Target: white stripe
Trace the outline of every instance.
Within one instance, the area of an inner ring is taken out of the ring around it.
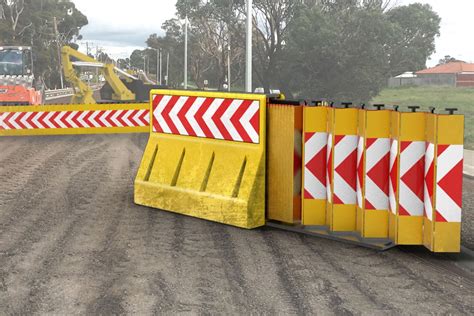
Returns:
[[[423,216],[424,205],[424,201],[420,200],[417,195],[416,196],[412,190],[401,181],[400,180],[399,204],[412,216]]]
[[[213,135],[215,139],[224,139],[212,118],[215,114],[221,105],[224,100],[222,99],[215,99],[212,103],[209,108],[203,116],[204,121]]]
[[[389,208],[389,198],[379,187],[379,186],[374,183],[370,177],[366,176],[365,181],[366,179],[366,200],[370,202],[370,204],[372,204],[376,210],[388,210]]]
[[[11,113],[8,112],[4,112],[6,113],[0,114],[0,127],[1,127],[6,130],[9,130],[10,129],[5,122],[6,117]]]
[[[170,112],[170,118],[178,130],[180,135],[188,135],[188,134],[179,117],[178,118],[178,114],[184,106],[187,101],[190,98],[186,97],[180,97]]]
[[[437,164],[437,181],[442,180],[463,158],[463,145],[451,145],[438,157]]]
[[[114,123],[116,127],[123,127],[123,126],[118,120],[118,116],[124,111],[120,110],[118,110],[114,111],[114,114],[113,114],[111,119],[113,123]]]
[[[326,186],[317,179],[312,173],[312,172],[305,168],[305,190],[309,192],[314,199],[326,199]]]
[[[313,135],[305,144],[305,164],[309,162],[322,150],[327,146],[328,137],[328,133],[320,133],[318,132]],[[326,159],[327,161],[327,156]]]
[[[103,124],[107,127],[113,127],[110,122],[106,119],[111,116],[109,115],[113,112],[111,110],[107,110],[100,118],[100,121],[104,123]]]
[[[333,143],[333,135],[328,133],[327,157],[326,176],[327,181],[326,185],[327,189],[327,198],[330,203],[332,203],[332,188],[330,183],[331,175],[330,171],[327,167],[331,165],[332,163],[333,162],[329,160],[331,153],[333,149],[332,147]]]
[[[356,193],[350,185],[336,172],[334,172],[334,195],[338,197],[343,203],[343,204],[350,205],[356,204],[357,197]]]
[[[47,124],[48,128],[53,129],[55,129],[56,128],[54,124],[53,124],[51,120],[52,116],[57,112],[50,112],[46,115],[45,120],[45,124]]]
[[[367,149],[366,154],[366,173],[370,172],[374,166],[378,164],[382,158],[384,158],[390,151],[390,139],[386,138],[379,138]]]
[[[158,122],[162,129],[165,133],[170,134],[172,133],[170,128],[166,122],[162,114],[166,106],[169,102],[172,97],[170,96],[164,96],[159,104],[157,105],[156,109],[153,114],[155,118]]]
[[[77,121],[83,126],[81,127],[87,128],[89,127],[87,123],[84,121],[84,117],[88,114],[88,111],[82,111],[82,114],[78,117]]]
[[[197,98],[185,116],[193,129],[195,134],[199,137],[205,137],[204,133],[197,122],[195,118],[195,116],[198,110],[199,110],[206,99],[201,97]]]
[[[391,144],[390,153],[390,170],[392,170],[395,162],[397,158],[398,154],[398,141],[396,140],[392,140]]]
[[[431,222],[433,219],[433,213],[432,202],[430,198],[429,199],[429,195],[426,184],[425,182],[424,189],[424,204],[425,212],[427,217]]]
[[[27,112],[22,118],[21,120],[20,118],[20,121],[26,128],[30,130],[30,129],[34,129],[32,125],[27,122],[27,121],[29,118],[33,113],[34,112]]]
[[[426,146],[425,142],[417,141],[412,143],[401,153],[400,162],[400,179],[418,162],[423,158],[425,154]]]
[[[233,100],[229,107],[222,117],[222,122],[231,136],[233,141],[243,141],[242,137],[241,136],[237,131],[235,127],[231,121],[231,119],[239,108],[243,103],[243,101],[241,100]]]
[[[462,210],[451,198],[438,184],[436,194],[436,209],[446,220],[448,222],[461,223],[461,214]]]
[[[389,191],[389,197],[390,209],[392,213],[396,215],[397,208],[397,204],[396,197],[391,185],[390,184]]]
[[[12,117],[10,120],[10,124],[13,125],[14,128],[18,130],[21,130],[21,128],[17,123],[18,117],[23,113],[19,112],[16,112]]]
[[[129,119],[132,113],[132,110],[125,110],[125,114],[122,119],[126,124],[126,126],[130,127],[134,127],[136,125],[129,120]]]
[[[98,128],[101,127],[99,123],[98,124],[98,120],[97,117],[100,112],[101,111],[93,111],[93,113],[89,118],[89,120],[93,126]]]
[[[59,115],[55,118],[55,122],[62,128],[68,128],[67,126],[63,121],[64,119],[63,118],[66,114],[67,112],[65,111],[61,111]]]
[[[66,119],[67,122],[74,128],[78,128],[77,124],[74,123],[72,119],[78,112],[76,111],[74,111],[70,113]]]
[[[346,158],[356,150],[358,145],[358,136],[354,135],[349,135],[345,136],[337,143],[335,147],[334,162],[334,169],[335,169],[342,163],[346,160]]]
[[[253,143],[257,144],[260,140],[259,139],[259,131],[255,131],[255,130],[251,123],[251,120],[254,116],[260,109],[260,104],[258,101],[254,101],[249,107],[248,109],[242,117],[240,121],[243,127],[247,133]]]

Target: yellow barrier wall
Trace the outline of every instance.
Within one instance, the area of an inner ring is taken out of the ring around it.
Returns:
[[[0,107],[0,136],[17,136],[50,135],[91,134],[124,133],[145,133],[149,131],[149,105],[146,103],[138,103],[136,104],[122,104],[64,105],[34,106],[14,106]]]
[[[261,95],[184,91],[154,90],[151,96],[152,103],[151,134],[135,183],[135,203],[244,228],[253,228],[265,225],[266,123],[266,97]]]

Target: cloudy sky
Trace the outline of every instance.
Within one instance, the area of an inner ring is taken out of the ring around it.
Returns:
[[[128,57],[134,49],[143,48],[148,35],[161,32],[161,26],[164,21],[174,16],[176,0],[135,0],[131,1],[119,0],[73,0],[76,5],[89,19],[89,25],[82,30],[84,41],[90,42],[94,46],[98,45],[114,57]],[[472,16],[474,9],[474,0],[397,0],[400,5],[418,2],[429,3],[442,18],[441,37],[436,41],[437,51],[428,63],[429,67],[435,65],[439,59],[448,54],[463,60],[474,62],[474,20]]]

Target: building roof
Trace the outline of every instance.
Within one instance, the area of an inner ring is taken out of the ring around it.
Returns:
[[[420,75],[421,74],[456,74],[464,72],[474,72],[474,64],[470,63],[460,62],[451,62],[446,64],[445,64],[434,67],[416,72],[416,74]]]
[[[394,78],[398,79],[411,78],[416,78],[417,76],[412,72],[406,72],[404,73],[399,75]]]

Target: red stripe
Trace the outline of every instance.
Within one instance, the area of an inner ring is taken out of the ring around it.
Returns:
[[[14,114],[15,116],[15,112],[10,112],[10,114],[4,119],[4,123],[11,129],[16,129],[12,124],[11,126],[10,119],[11,119]]]
[[[162,115],[165,121],[169,127],[170,129],[172,134],[179,135],[179,131],[176,127],[170,116],[170,113],[180,98],[180,96],[172,96],[170,100],[165,106],[164,111],[163,109]]]
[[[29,124],[34,128],[32,129],[39,129],[39,127],[33,122],[33,118],[37,115],[37,113],[33,113],[33,114],[29,116],[26,120],[28,123]]]
[[[213,103],[214,99],[212,98],[206,98],[205,100],[197,112],[195,118],[197,122],[204,134],[206,138],[214,138],[213,134],[212,133],[204,120],[203,116],[208,110],[211,104]]]
[[[145,110],[147,111],[144,111],[142,115],[139,118],[143,124],[144,126],[148,126],[149,124],[149,118],[150,114],[149,110]]]
[[[123,127],[127,127],[128,125],[123,119],[124,115],[128,113],[127,112],[126,110],[122,110],[120,114],[118,115],[117,120],[122,126]]]
[[[92,115],[93,115],[94,111],[87,111],[87,114],[84,116],[83,121],[89,126],[87,127],[93,128],[94,126],[90,120],[89,120]]]
[[[163,133],[163,131],[158,121],[155,117],[154,114],[159,104],[162,100],[164,96],[165,95],[158,95],[154,97],[153,102],[152,112],[153,114],[152,121],[153,131],[156,132]],[[142,114],[139,118],[143,124],[143,120],[142,116],[143,116]]]
[[[107,123],[109,123],[110,126],[115,127],[116,127],[116,122],[115,124],[112,120],[112,118],[115,114],[115,111],[112,111],[108,113],[108,116],[106,112],[104,118]]]
[[[250,122],[251,126],[253,127],[255,132],[259,135],[260,135],[260,111],[258,110],[251,119]]]
[[[28,129],[27,126],[22,123],[22,119],[28,114],[28,112],[24,112],[20,114],[17,118],[16,123],[19,125],[21,129]]]
[[[104,117],[106,113],[106,111],[100,111],[98,115],[96,116],[95,117],[95,121],[99,126],[104,128],[107,127],[105,123],[103,121]]]
[[[79,128],[84,127],[78,120],[78,119],[82,113],[81,112],[77,112],[76,114],[75,112],[75,116],[74,114],[71,120],[79,127]]]
[[[139,110],[132,110],[132,111],[129,117],[129,121],[133,124],[134,127],[139,126],[139,121],[138,123],[135,119],[135,116],[138,114]]]
[[[232,103],[234,101],[231,99],[225,99],[220,105],[214,115],[211,119],[212,119],[219,130],[224,140],[233,140],[227,128],[222,121],[222,118],[225,113],[228,109]]]
[[[234,126],[244,142],[252,142],[251,138],[250,137],[245,129],[241,123],[241,120],[243,116],[249,108],[253,101],[249,100],[246,100],[242,102],[242,103],[231,119],[231,121]]]
[[[50,128],[45,122],[45,120],[46,116],[50,113],[48,112],[39,112],[42,113],[38,119],[39,123],[45,128]]]
[[[56,120],[57,118],[62,112],[57,111],[51,116],[50,120],[53,126],[58,129],[62,128],[57,122]]]
[[[190,124],[186,116],[192,106],[195,102],[197,98],[198,97],[189,97],[188,99],[181,110],[178,114],[178,117],[189,135],[192,136],[197,136],[196,133]]]

